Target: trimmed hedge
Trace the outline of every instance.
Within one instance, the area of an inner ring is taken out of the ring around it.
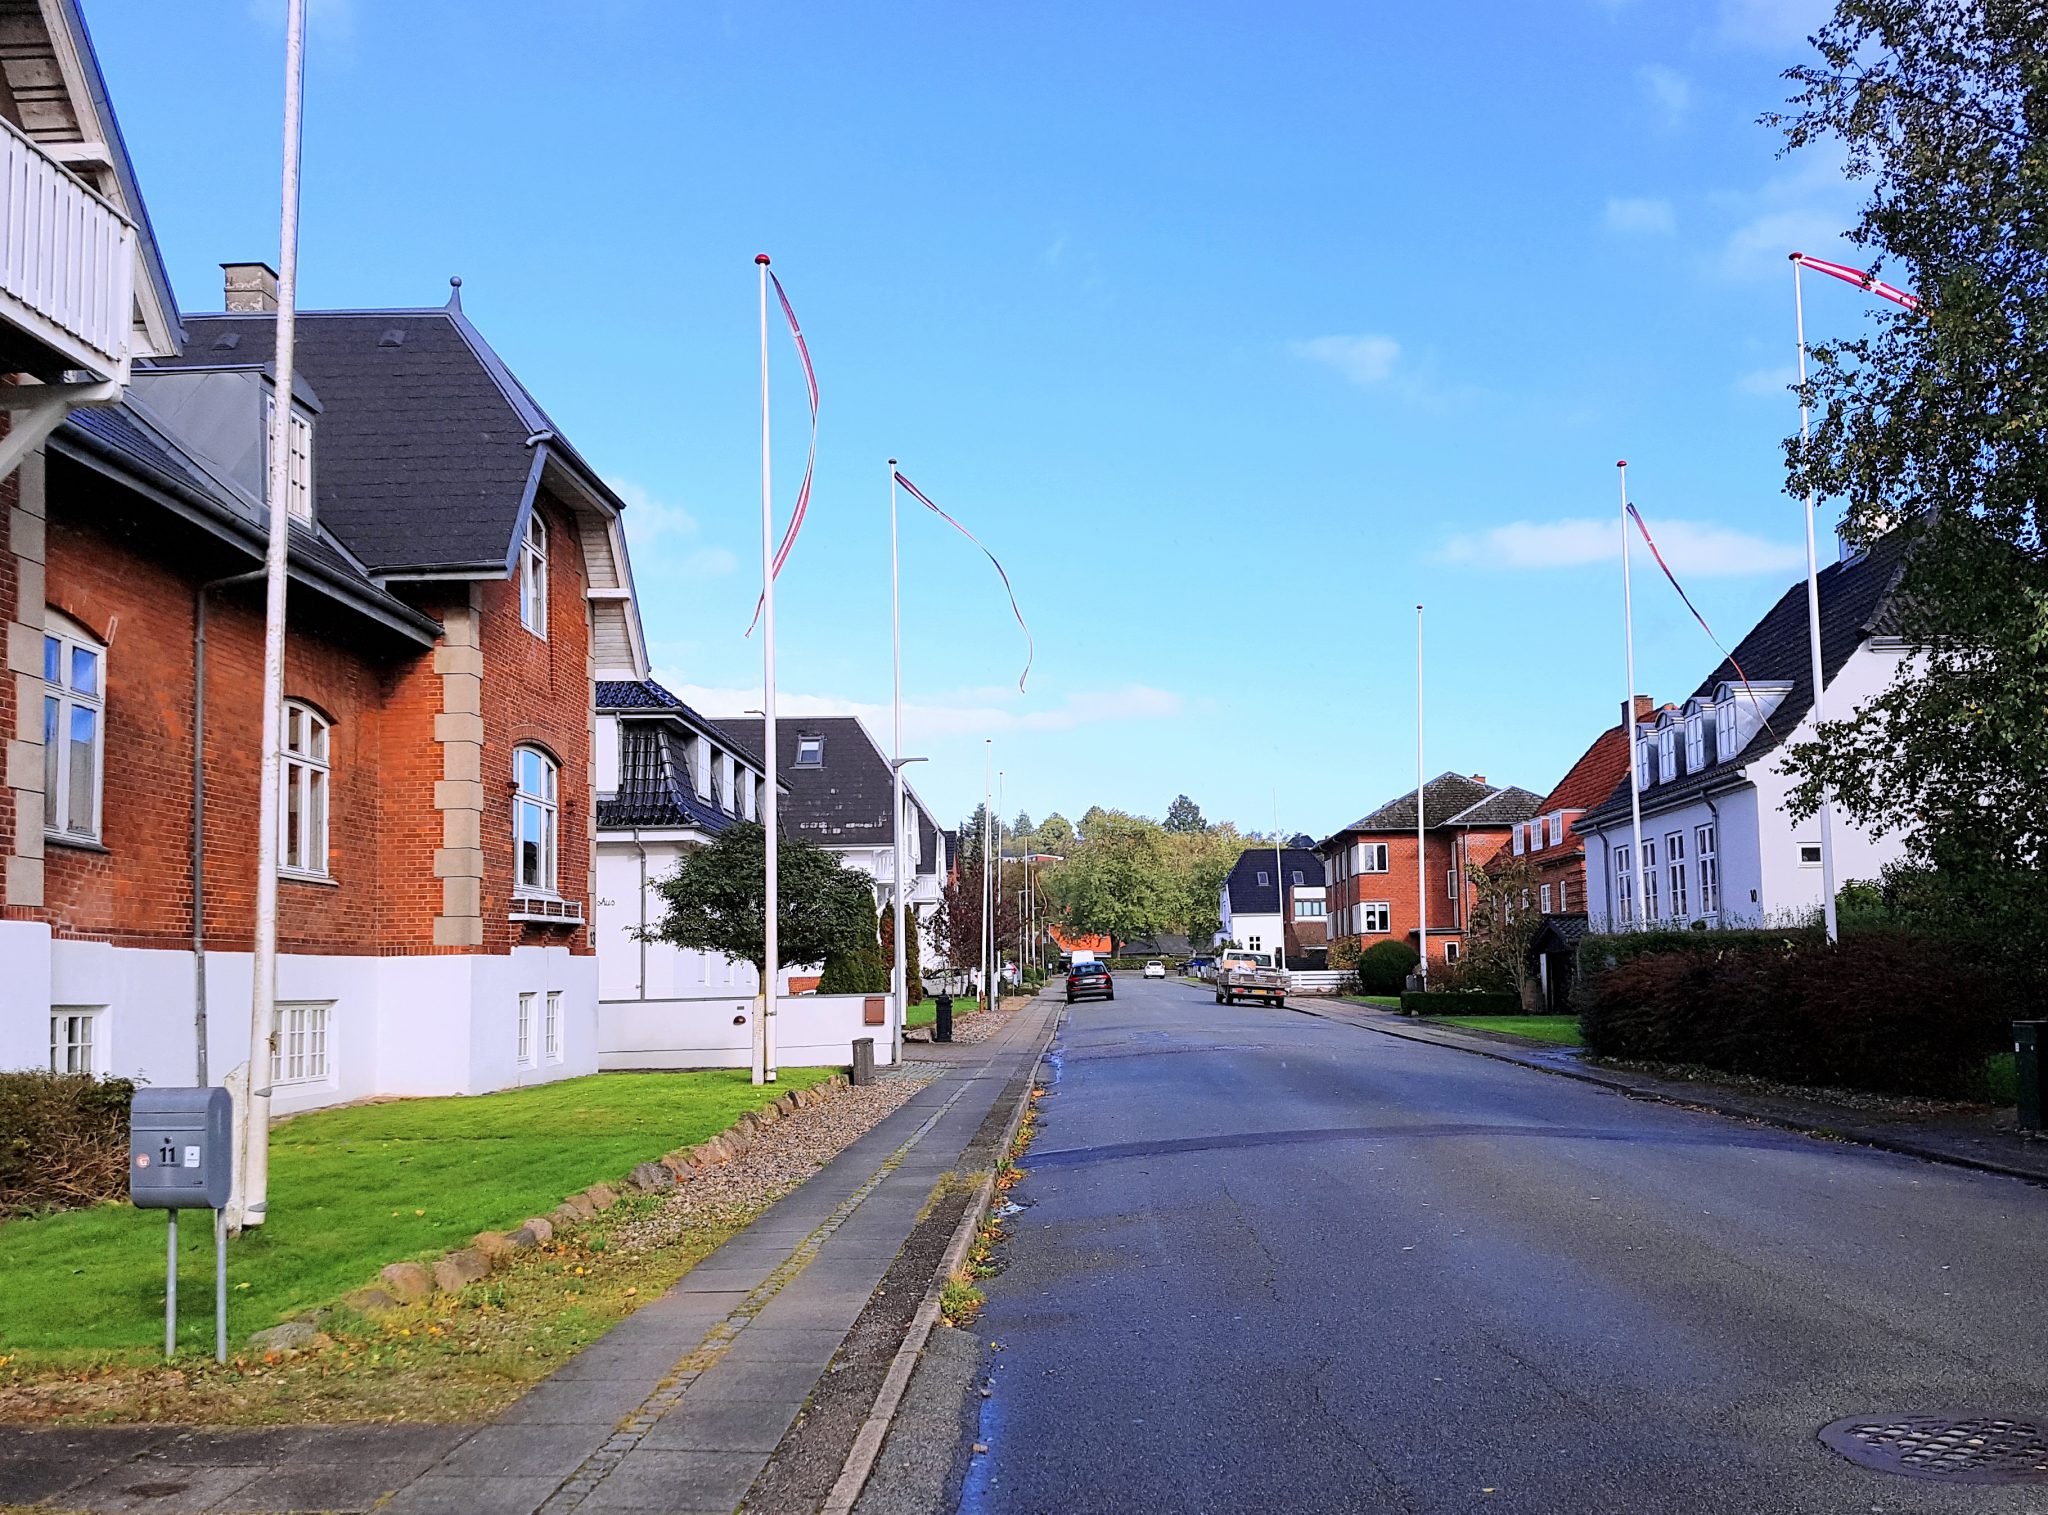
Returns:
[[[32,1071],[0,1072],[0,1215],[85,1206],[121,1197],[126,1192],[130,1109],[135,1085],[130,1080]]]
[[[1831,948],[1816,931],[1672,933],[1588,938],[1581,943],[1575,993],[1586,1048],[1597,1056],[1701,1066],[1786,1082],[1961,1099],[1985,1097],[1985,1060],[2010,1040],[2010,1014],[1989,980],[1932,940],[1896,933],[1850,936]]]
[[[1433,1016],[1462,1015],[1466,1016],[1521,1015],[1525,1010],[1517,993],[1481,991],[1406,991],[1399,996],[1403,1014]]]
[[[1413,973],[1419,962],[1419,955],[1415,948],[1400,940],[1386,940],[1374,944],[1359,954],[1356,973],[1360,993],[1370,996],[1383,996],[1399,994],[1404,990],[1408,976]]]

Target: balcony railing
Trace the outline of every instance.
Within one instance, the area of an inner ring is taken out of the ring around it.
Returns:
[[[122,213],[10,124],[0,119],[0,317],[54,357],[48,369],[85,369],[100,379],[127,381],[133,319],[135,231]]]
[[[579,899],[565,899],[550,895],[515,894],[512,898],[509,918],[513,921],[565,925],[581,925],[585,920],[583,902]]]

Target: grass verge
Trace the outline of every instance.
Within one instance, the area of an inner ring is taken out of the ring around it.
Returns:
[[[1426,1023],[1437,1023],[1457,1026],[1480,1031],[1512,1035],[1562,1045],[1583,1045],[1577,1016],[1474,1016],[1470,1017],[1429,1017]]]
[[[230,1350],[254,1332],[372,1281],[386,1262],[438,1256],[482,1230],[516,1225],[593,1182],[618,1180],[637,1162],[707,1139],[784,1091],[817,1083],[831,1070],[783,1069],[779,1086],[753,1088],[744,1070],[603,1074],[484,1096],[407,1100],[313,1112],[279,1123],[272,1136],[269,1221],[228,1246]],[[0,1356],[10,1371],[149,1362],[162,1350],[166,1220],[161,1213],[113,1205],[0,1223]],[[184,1329],[195,1348],[211,1341],[212,1241],[207,1217],[192,1214],[180,1231]]]
[[[1349,1002],[1363,1004],[1379,1008],[1400,1009],[1400,996],[1343,995],[1339,998]]]
[[[1986,1073],[1989,1096],[1992,1103],[2002,1105],[2016,1105],[2018,1101],[2018,1076],[2016,1053],[2005,1052],[1992,1055],[1987,1061]]]

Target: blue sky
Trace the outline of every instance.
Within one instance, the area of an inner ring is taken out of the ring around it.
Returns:
[[[815,506],[778,596],[783,710],[865,714],[886,742],[889,691],[886,457],[968,524],[1008,563],[1038,642],[1028,694],[1016,692],[1023,644],[986,561],[929,515],[903,515],[907,704],[919,788],[949,818],[980,799],[984,737],[994,736],[1008,808],[1076,815],[1092,802],[1160,814],[1177,791],[1250,827],[1329,831],[1414,781],[1414,603],[1429,604],[1429,763],[1545,791],[1617,710],[1622,690],[1614,460],[1631,459],[1631,492],[1715,627],[1731,644],[1802,566],[1801,512],[1783,493],[1781,439],[1796,426],[1789,251],[1839,255],[1859,195],[1827,157],[1777,158],[1778,137],[1757,123],[1824,8],[1807,0],[1443,0],[1436,4],[869,4],[312,0],[300,298],[307,307],[438,305],[460,273],[466,309],[588,457],[625,492],[643,612],[661,678],[717,714],[756,702],[759,644],[742,638],[759,582],[755,252],[773,253],[812,344],[824,398]],[[182,304],[217,309],[220,261],[274,256],[283,0],[87,0],[86,8]],[[1638,688],[1666,698],[1688,692],[1718,657],[1664,586],[1637,574]],[[805,412],[798,368],[774,332],[778,505],[786,512],[801,469]],[[1808,288],[1812,334],[1846,331],[1864,318],[1854,290]]]

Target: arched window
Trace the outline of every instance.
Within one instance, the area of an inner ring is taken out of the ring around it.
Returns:
[[[44,667],[44,824],[47,831],[60,836],[97,841],[101,828],[106,646],[81,625],[53,609],[45,612]]]
[[[521,892],[553,894],[557,887],[558,829],[558,769],[554,761],[538,748],[520,747],[514,753],[515,800],[514,805],[516,886]]]
[[[548,536],[546,523],[536,508],[529,517],[519,556],[520,610],[522,624],[537,636],[547,639],[547,568]]]
[[[299,701],[287,700],[283,713],[281,867],[296,873],[325,876],[329,873],[328,830],[330,763],[330,722],[311,706]]]

